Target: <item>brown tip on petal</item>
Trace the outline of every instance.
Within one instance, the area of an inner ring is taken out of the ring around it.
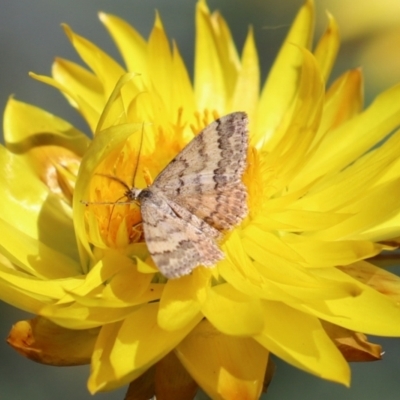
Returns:
[[[12,328],[7,339],[8,344],[22,355],[34,361],[45,364],[59,366],[66,366],[88,364],[90,361],[98,331],[97,329],[83,330],[71,330],[64,328],[58,326],[46,319],[41,317],[37,317],[31,320],[17,322]]]
[[[361,362],[374,361],[382,359],[382,349],[380,345],[375,344],[368,342],[367,338],[364,334],[352,331],[336,325],[323,321],[322,324],[325,330],[344,357],[349,362]]]

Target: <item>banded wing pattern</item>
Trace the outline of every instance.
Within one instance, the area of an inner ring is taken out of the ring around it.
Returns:
[[[127,192],[128,199],[140,201],[144,233],[147,246],[153,260],[162,274],[169,278],[176,278],[188,274],[199,265],[212,266],[224,257],[217,244],[221,231],[228,230],[241,222],[248,212],[247,203],[247,189],[241,180],[247,164],[248,132],[248,120],[245,112],[235,112],[214,121],[193,139],[166,167],[157,177],[151,186],[142,190],[132,188]]]

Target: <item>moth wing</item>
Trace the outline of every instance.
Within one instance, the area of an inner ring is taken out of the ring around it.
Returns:
[[[214,185],[240,181],[246,166],[246,162],[248,143],[248,118],[244,112],[234,112],[214,121],[190,141],[156,178],[152,186],[160,188],[169,197],[173,198],[181,193],[183,188],[185,192],[196,191],[196,186],[200,185],[204,189],[213,189]]]
[[[212,237],[208,236],[201,230],[187,221],[176,215],[167,202],[155,193],[151,193],[151,197],[145,198],[141,201],[141,207],[142,221],[145,239],[149,252],[155,264],[162,274],[168,278],[177,278],[181,276],[189,274],[193,269],[200,265],[207,266],[212,266],[224,257],[223,253],[218,247]]]
[[[153,190],[162,192],[164,196],[178,204],[202,219],[207,218],[208,223],[217,229],[228,229],[239,222],[247,213],[247,190],[241,180],[247,163],[248,135],[248,118],[244,112],[236,112],[218,119],[209,125],[190,142],[167,166],[158,176],[152,186]]]
[[[211,192],[199,194],[194,194],[184,197],[182,203],[181,199],[176,199],[175,201],[202,220],[210,226],[219,231],[228,230],[240,223],[243,218],[248,214],[247,197],[247,191],[245,186],[241,181],[235,185],[232,184],[217,188]]]

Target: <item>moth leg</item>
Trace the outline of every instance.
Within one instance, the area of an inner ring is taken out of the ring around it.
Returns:
[[[144,240],[143,225],[142,221],[140,221],[132,225],[130,234],[129,236],[130,242],[138,242]]]

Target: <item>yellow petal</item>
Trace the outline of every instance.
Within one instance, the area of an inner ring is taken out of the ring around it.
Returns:
[[[89,390],[93,393],[102,390],[109,390],[123,385],[137,378],[145,371],[171,351],[194,327],[200,321],[200,317],[182,329],[169,332],[161,329],[156,322],[159,304],[151,303],[132,313],[119,324],[114,326],[107,325],[102,328],[96,345],[95,356],[92,363],[92,373],[89,379]],[[109,339],[115,337],[115,342]],[[110,330],[114,330],[113,334]]]
[[[350,370],[348,365],[336,347],[325,332],[317,318],[311,316],[297,311],[290,307],[278,302],[265,302],[263,303],[265,315],[265,328],[262,334],[255,336],[255,339],[272,353],[278,356],[296,367],[304,370],[322,378],[335,381],[348,386],[350,379]]]
[[[1,191],[0,202],[0,206],[3,211],[1,216],[5,223],[33,238],[38,238],[39,234],[38,229],[39,215],[39,211],[43,205],[48,195],[48,188],[39,179],[28,166],[26,161],[23,157],[17,156],[9,152],[2,146],[0,146],[0,185]],[[24,185],[20,184],[24,181]]]
[[[399,104],[395,101],[400,95],[400,84],[380,94],[370,106],[362,113],[358,115],[348,122],[331,131],[329,135],[322,143],[302,172],[303,176],[307,174],[307,180],[313,180],[330,172],[339,171],[346,167],[363,154],[368,151],[400,124],[400,119]]]
[[[305,49],[292,46],[295,50],[303,55],[301,68],[298,69],[302,72],[298,78],[297,90],[293,95],[290,113],[287,112],[281,125],[275,130],[273,138],[265,137],[266,132],[260,132],[261,136],[255,138],[257,147],[262,146],[267,151],[272,153],[264,158],[268,164],[276,168],[282,180],[282,185],[285,182],[291,182],[294,176],[297,176],[315,149],[314,143],[321,117],[324,97],[324,84],[314,56]],[[275,185],[275,190],[279,190],[278,181]]]
[[[113,90],[115,83],[125,72],[123,68],[109,56],[99,48],[85,38],[74,33],[71,28],[64,24],[63,27],[65,32],[75,49],[83,60],[94,73],[102,84],[103,88],[104,100],[106,100]]]
[[[329,134],[329,130],[333,129],[349,120],[361,112],[363,103],[362,73],[360,69],[355,69],[346,72],[337,79],[334,82],[327,91],[326,96],[324,110],[319,129],[319,136],[323,136]]]
[[[88,390],[93,394],[101,390],[106,387],[107,381],[116,379],[116,373],[109,359],[110,353],[114,344],[110,338],[115,340],[121,327],[123,321],[119,321],[115,323],[108,323],[102,327],[92,355],[91,372],[87,385],[88,385]],[[114,383],[114,388],[118,387],[118,383]],[[133,377],[131,381],[136,380]],[[147,371],[141,371],[144,373]]]
[[[196,108],[194,93],[191,81],[183,60],[176,45],[174,44],[173,49],[172,70],[173,76],[172,81],[174,81],[172,94],[173,98],[172,103],[172,110],[178,110],[178,116],[171,115],[173,122],[177,117],[177,123],[178,127],[182,123],[189,121],[194,117]]]
[[[196,97],[197,109],[201,112],[208,109],[215,110],[222,116],[227,110],[227,96],[228,90],[227,81],[236,82],[235,60],[238,56],[229,58],[223,57],[223,53],[229,53],[234,54],[229,32],[223,22],[219,15],[211,16],[207,7],[205,1],[198,1],[196,8],[196,39],[194,84]],[[224,65],[221,63],[225,61]]]
[[[219,62],[221,63],[225,85],[226,95],[228,99],[232,97],[235,86],[237,81],[238,73],[240,69],[240,60],[228,25],[223,17],[218,11],[214,11],[211,16],[210,20],[214,38],[219,57]]]
[[[302,63],[302,55],[297,46],[309,48],[313,32],[314,14],[313,1],[307,0],[298,13],[285,40],[269,74],[266,82],[262,90],[258,106],[256,134],[260,136],[262,131],[268,139],[273,135],[275,140],[275,130],[281,126],[284,116],[292,106],[293,98],[296,92]]]
[[[29,76],[41,82],[52,86],[60,91],[67,99],[70,104],[79,111],[88,124],[92,132],[94,132],[96,128],[99,116],[98,112],[96,110],[85,98],[77,96],[68,86],[65,86],[53,78],[41,75],[38,75],[31,72]]]
[[[28,358],[40,363],[58,366],[67,366],[87,364],[90,362],[91,356],[98,333],[98,329],[86,330],[70,330],[60,327],[49,321],[41,317],[37,317],[33,319],[25,321],[20,321],[14,325],[6,341],[18,352]]]
[[[288,208],[275,212],[266,210],[266,212],[258,215],[253,220],[255,224],[262,226],[267,230],[271,230],[295,232],[305,232],[322,230],[337,224],[345,220],[351,216],[351,214],[332,212],[321,212],[301,209],[299,210],[287,207]],[[294,208],[296,205],[292,205]]]
[[[124,143],[128,137],[139,131],[142,126],[139,124],[126,124],[122,126],[112,127],[97,134],[91,145],[85,155],[82,159],[80,168],[76,183],[74,199],[74,220],[75,230],[81,246],[80,248],[81,262],[84,267],[88,268],[88,257],[92,258],[92,251],[89,244],[85,226],[85,217],[84,219],[85,206],[80,201],[88,199],[88,190],[90,186],[90,181],[95,171],[96,167],[113,151]]]
[[[137,73],[128,73],[120,76],[108,98],[98,122],[96,129],[96,134],[101,131],[111,127],[116,127],[128,123],[127,112],[129,105],[126,101],[130,101],[134,92],[136,95],[135,86],[133,83],[133,78],[137,77]],[[127,91],[133,92],[126,95],[126,90]]]
[[[339,32],[337,24],[335,20],[332,15],[328,13],[328,19],[329,23],[327,28],[323,35],[319,41],[315,49],[314,54],[318,62],[321,71],[325,81],[328,81],[330,73],[334,64],[339,47]]]
[[[255,118],[255,112],[257,105],[259,94],[260,76],[258,56],[253,34],[253,30],[250,27],[244,46],[241,63],[241,68],[239,71],[232,98],[232,104],[231,109],[236,110],[243,110],[247,112],[249,116],[249,121],[250,123],[249,130],[252,131]]]
[[[295,256],[296,252],[281,239],[268,232],[266,232],[253,226],[246,230],[246,235],[242,241],[242,245],[248,256],[258,262],[265,269],[264,273],[269,279],[274,280],[273,277],[280,275],[275,275],[277,269],[281,275],[284,270],[286,275],[285,282],[300,285],[309,285],[313,286],[317,283],[314,277],[307,271],[299,267],[299,259]],[[270,268],[272,264],[275,268]]]
[[[50,251],[62,253],[71,260],[66,264],[72,265],[77,258],[76,242],[71,222],[71,209],[60,196],[49,193],[49,190],[27,164],[27,160],[23,157],[15,155],[0,147],[0,181],[1,195],[0,206],[3,211],[1,217],[1,223],[11,236],[7,237],[4,231],[4,237],[8,242],[7,246],[17,246],[20,240],[26,242],[32,254],[38,255],[41,242]],[[80,267],[76,265],[70,270],[79,271]],[[17,237],[21,231],[21,240]],[[58,235],[54,235],[54,231],[58,231]],[[25,258],[22,254],[18,258]],[[56,273],[49,270],[49,274]]]
[[[264,327],[263,316],[263,312],[260,300],[248,295],[246,295],[236,290],[230,284],[221,284],[210,289],[206,300],[201,309],[204,315],[217,330],[227,335],[242,336],[251,336],[260,333]]]
[[[390,172],[396,169],[396,149],[400,142],[400,135],[394,135],[379,147],[371,151],[339,173],[326,176],[313,186],[311,190],[296,201],[295,207],[300,209],[313,210],[325,213],[332,210],[335,212],[339,211],[348,217],[342,221],[345,223],[350,218],[360,212],[360,202],[368,202],[368,208],[375,208],[373,197],[367,197],[370,196],[373,188],[376,193],[379,181],[385,182],[392,181],[396,176],[391,176]],[[300,184],[300,182],[307,177],[302,176],[295,182]],[[337,196],[336,193],[346,193],[346,196]],[[333,224],[333,228],[341,224]]]
[[[66,96],[73,107],[77,107],[82,112],[84,108],[82,104],[89,104],[95,110],[97,115],[100,115],[104,106],[104,97],[102,85],[98,77],[91,72],[76,63],[60,58],[56,58],[52,66],[52,75],[55,81],[74,94],[72,99],[68,96]]]
[[[143,74],[143,78],[147,83],[149,79],[147,72],[147,44],[143,38],[134,28],[121,18],[113,15],[100,12],[99,17],[101,21],[106,27],[114,40],[126,64],[128,71],[134,72],[138,74]]]
[[[162,101],[163,108],[166,112],[168,117],[166,120],[170,120],[173,114],[171,107],[172,105],[172,86],[174,83],[171,78],[173,74],[172,67],[172,57],[168,41],[161,21],[158,14],[156,14],[156,20],[148,42],[148,57],[147,72],[151,78],[153,87],[152,88],[159,96]]]
[[[18,299],[19,295],[23,299],[24,295],[32,297],[32,303],[28,304],[35,304],[34,309],[27,305],[20,308],[27,310],[28,311],[37,313],[39,309],[38,307],[42,307],[45,304],[49,304],[60,298],[65,294],[65,290],[70,290],[76,286],[79,281],[77,278],[70,278],[50,280],[43,280],[36,277],[31,274],[24,273],[5,266],[0,264],[0,278],[3,286],[9,286],[9,298],[6,297],[7,291],[4,292],[5,297],[1,296],[12,304],[15,302],[22,303]],[[34,300],[38,301],[39,305],[34,301]]]
[[[198,292],[204,290],[204,286],[208,283],[210,277],[208,273],[203,273],[195,269],[192,274],[175,280],[168,280],[160,300],[159,311],[157,319],[159,326],[163,329],[170,331],[181,329],[185,326],[191,323],[194,318],[198,318],[200,314],[201,305],[198,298],[199,296]]]
[[[139,307],[137,306],[115,307],[97,307],[93,306],[89,307],[72,301],[66,302],[60,301],[60,304],[54,304],[46,306],[41,309],[39,314],[44,317],[63,327],[71,329],[87,329],[96,328],[116,321],[120,321],[129,316]]]
[[[300,306],[299,308],[322,319],[351,330],[379,336],[400,336],[400,325],[392,322],[400,319],[400,308],[397,302],[369,287],[358,282],[359,287],[362,288],[362,292],[357,296],[332,299],[328,299],[323,303],[318,303],[312,300]],[[338,269],[320,269],[313,272],[322,277],[328,277],[345,282],[357,282],[351,277]],[[293,304],[296,309],[297,305]]]
[[[90,271],[85,277],[81,285],[76,285],[73,289],[65,290],[76,302],[83,306],[109,309],[116,308],[123,308],[159,300],[165,285],[152,283],[151,282],[153,274],[144,274],[139,272],[135,266],[135,262],[130,258],[116,251],[110,250],[104,256]]]
[[[331,228],[319,232],[318,237],[324,240],[334,240],[340,238],[345,238],[351,235],[353,239],[369,239],[372,237],[368,233],[364,234],[369,228],[374,226],[379,221],[384,221],[392,216],[395,211],[400,207],[399,203],[395,201],[396,197],[400,195],[400,179],[381,185],[359,200],[350,205],[346,211],[355,212],[353,216]]]
[[[26,151],[31,148],[43,145],[57,145],[71,150],[78,155],[83,155],[87,148],[89,143],[88,138],[81,132],[75,128],[66,121],[51,114],[37,107],[10,98],[7,104],[4,114],[4,135],[7,147],[12,151],[19,153]]]
[[[323,279],[312,271],[301,268],[297,264],[285,261],[277,257],[271,258],[271,253],[267,254],[267,259],[263,260],[262,253],[258,254],[260,247],[257,248],[257,252],[250,256],[246,254],[247,247],[251,249],[250,243],[242,242],[234,231],[230,236],[229,241],[224,242],[224,249],[230,258],[221,261],[218,265],[219,270],[222,276],[237,289],[250,296],[289,303],[302,301],[308,298],[323,300],[327,298],[339,298],[357,296],[361,291],[357,284],[348,282],[337,283],[337,279]],[[252,261],[256,254],[263,264]]]
[[[301,237],[297,235],[291,235],[284,241],[306,261],[307,266],[320,268],[327,267],[333,267],[339,265],[346,265],[359,260],[372,257],[386,248],[379,244],[368,241],[347,240],[337,241],[322,241],[312,238]]]
[[[176,353],[182,363],[195,380],[212,399],[258,399],[261,393],[268,359],[268,351],[251,339],[232,337],[223,334],[213,327],[207,320],[203,320],[190,335],[177,346]]]
[[[4,237],[2,241],[1,248],[3,255],[7,255],[11,262],[17,265],[20,270],[27,272],[33,276],[48,279],[64,278],[70,276],[80,273],[80,265],[73,259],[40,241],[26,235],[0,219],[0,228],[3,233]],[[57,268],[53,268],[56,264]]]

